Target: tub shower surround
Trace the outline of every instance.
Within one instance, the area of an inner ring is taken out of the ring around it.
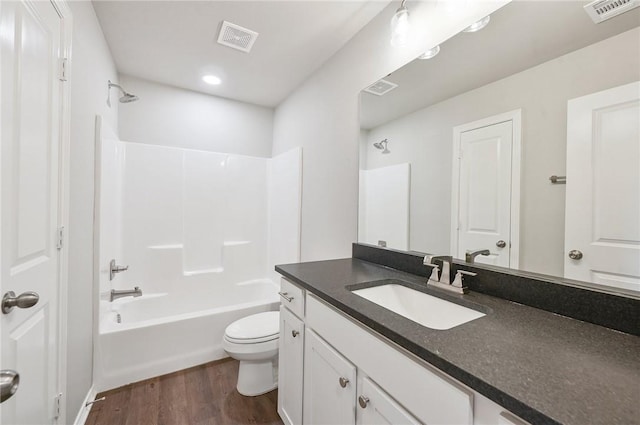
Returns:
[[[102,390],[225,357],[221,344],[225,327],[233,321],[250,314],[278,309],[277,286],[271,279],[275,261],[299,261],[301,149],[295,149],[271,159],[157,146],[119,141],[109,129],[100,130],[98,191],[100,320],[96,359],[96,384]],[[108,295],[111,289],[130,289],[139,286],[144,294],[137,298],[126,297],[110,303]],[[129,269],[109,280],[108,263],[114,257],[119,264],[129,265]]]

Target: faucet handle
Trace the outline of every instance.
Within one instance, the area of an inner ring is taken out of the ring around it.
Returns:
[[[462,270],[458,270],[455,277],[454,282],[453,280],[452,286],[460,288],[463,288],[463,275],[474,276],[478,274],[473,272]]]
[[[425,265],[432,268],[432,272],[428,280],[438,282],[439,280],[439,266],[436,264],[428,263],[423,264]]]

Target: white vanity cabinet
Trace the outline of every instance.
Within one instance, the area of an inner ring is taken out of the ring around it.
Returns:
[[[302,297],[298,304],[284,298],[281,311],[278,412],[286,425],[313,425],[324,424],[359,425],[380,424],[523,425],[527,424],[509,413],[501,407],[348,317],[315,296],[282,279],[282,287],[287,296]],[[293,305],[298,317],[291,309]]]
[[[346,425],[355,423],[356,381],[356,367],[311,330],[307,330],[305,345],[304,383],[303,424],[342,424]]]
[[[359,385],[359,393],[357,399],[357,412],[358,410],[356,425],[381,425],[385,424],[392,425],[408,424],[413,425],[418,425],[421,423],[404,409],[394,400],[367,377],[364,377]]]
[[[280,325],[278,362],[279,366],[278,371],[278,412],[285,425],[300,425],[303,421],[303,372],[305,329],[303,318],[304,314],[304,291],[287,280],[281,278],[281,292],[282,304],[280,310]]]

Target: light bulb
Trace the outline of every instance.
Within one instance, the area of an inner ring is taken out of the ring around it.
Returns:
[[[213,75],[206,75],[202,77],[202,80],[206,83],[212,85],[217,85],[221,84],[221,80],[220,78]]]
[[[440,46],[438,45],[428,50],[419,56],[418,55],[418,59],[423,60],[430,59],[436,56],[440,51]]]
[[[400,47],[406,45],[408,42],[411,26],[409,18],[409,11],[405,6],[401,6],[396,12],[392,18],[391,23],[391,45],[395,47]]]
[[[479,31],[487,26],[490,21],[490,14],[482,19],[474,23],[462,31],[465,32],[470,33]]]

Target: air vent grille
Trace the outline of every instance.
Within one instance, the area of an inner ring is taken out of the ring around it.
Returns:
[[[256,40],[259,34],[256,32],[226,21],[223,21],[217,42],[220,44],[245,52],[249,52]]]
[[[381,79],[375,83],[365,89],[364,91],[378,96],[381,96],[385,94],[398,87],[398,85],[387,80]]]
[[[640,0],[597,0],[584,6],[585,10],[595,23],[599,23],[618,15],[640,6]]]

